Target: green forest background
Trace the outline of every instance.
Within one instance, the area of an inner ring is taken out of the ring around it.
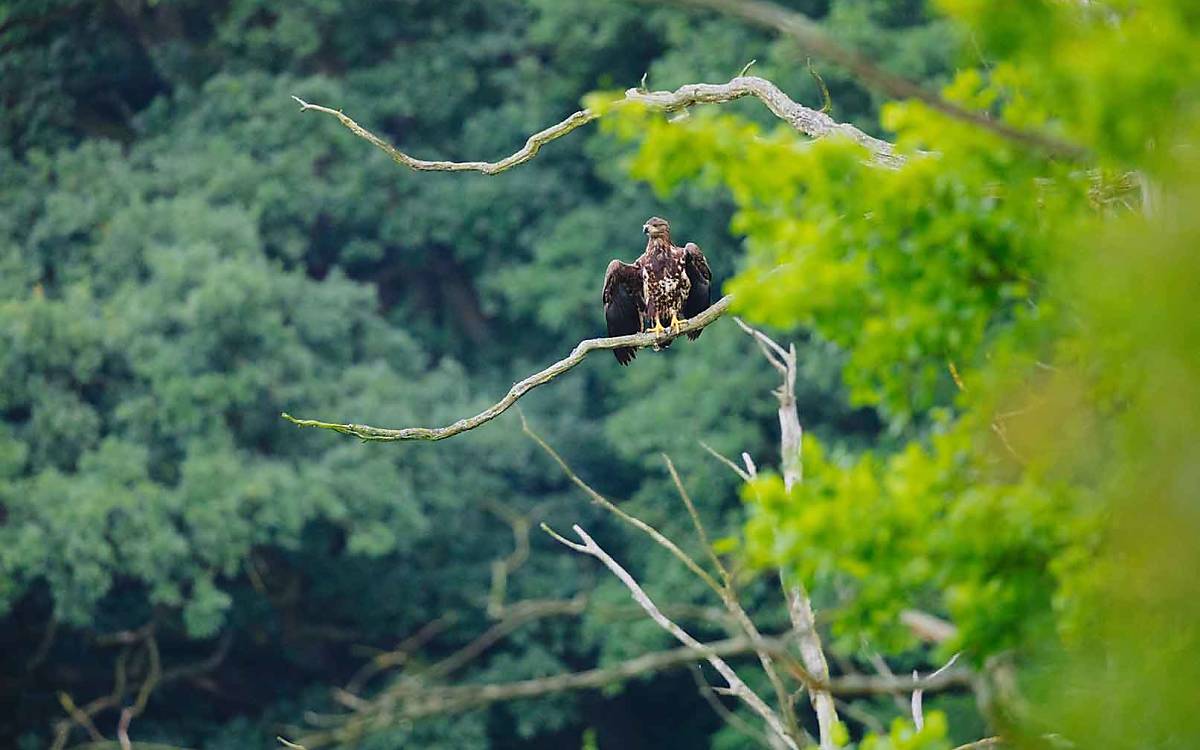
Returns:
[[[635,607],[619,582],[535,529],[582,524],[694,633],[722,638],[711,593],[672,558],[593,504],[521,429],[516,413],[444,443],[374,444],[286,423],[280,413],[391,427],[446,424],[491,404],[514,382],[604,331],[599,289],[608,260],[639,255],[647,216],[668,217],[678,242],[697,241],[739,314],[797,348],[805,480],[790,493],[771,471],[779,452],[774,370],[730,319],[622,369],[604,352],[521,401],[522,414],[583,479],[690,549],[700,550],[661,454],[669,453],[722,555],[742,571],[742,601],[766,632],[788,627],[770,569],[781,568],[809,585],[835,675],[937,669],[956,652],[976,683],[926,697],[925,728],[910,725],[906,695],[858,698],[842,706],[842,742],[874,750],[943,750],[996,734],[1017,747],[1190,748],[1200,746],[1197,575],[1200,387],[1196,197],[1200,13],[1190,2],[792,0],[835,42],[975,113],[1073,146],[1060,154],[889,96],[791,40],[715,11],[610,0],[407,0],[403,2],[221,0],[14,1],[0,4],[0,748],[113,747],[120,707],[135,706],[134,747],[269,748],[348,713],[333,691],[433,621],[438,631],[362,690],[365,697],[470,643],[494,624],[498,603],[587,600],[564,616],[530,619],[442,683],[503,682],[594,668],[676,645]],[[713,711],[686,668],[612,686],[410,721],[397,718],[322,744],[367,748],[743,748],[757,741]],[[910,160],[898,171],[869,165],[864,151],[833,138],[811,145],[752,100],[695,109],[683,117],[626,109],[546,146],[532,162],[495,176],[409,172],[323,114],[299,112],[292,95],[337,109],[421,158],[498,159],[603,92],[726,81],[749,68],[816,110],[827,84],[832,117],[894,142]],[[764,472],[748,486],[699,445],[731,457],[749,452]],[[914,609],[938,617],[952,632],[930,644],[904,623]],[[498,590],[493,572],[530,524],[529,552]],[[68,717],[124,680],[129,685],[86,726]]]

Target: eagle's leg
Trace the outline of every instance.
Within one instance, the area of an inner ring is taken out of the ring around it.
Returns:
[[[685,322],[679,319],[677,313],[673,311],[672,318],[669,328],[670,332],[675,334],[679,334]]]

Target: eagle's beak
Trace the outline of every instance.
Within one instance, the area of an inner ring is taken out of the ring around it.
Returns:
[[[644,224],[643,227],[643,233],[649,235],[650,233],[650,228],[648,224]]]

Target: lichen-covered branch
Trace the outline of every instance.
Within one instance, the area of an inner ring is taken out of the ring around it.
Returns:
[[[614,110],[632,102],[664,112],[674,112],[699,104],[725,103],[750,96],[760,99],[772,113],[799,132],[815,139],[837,134],[847,137],[865,147],[879,163],[893,167],[903,163],[903,158],[895,154],[892,144],[869,135],[854,126],[836,121],[826,113],[796,102],[769,80],[760,77],[740,75],[723,84],[698,83],[685,85],[673,91],[649,91],[637,88],[627,89],[623,98],[610,105]],[[365,128],[341,111],[308,102],[294,96],[303,111],[316,111],[336,117],[351,132],[383,151],[398,164],[417,171],[468,171],[495,175],[534,159],[543,146],[601,117],[603,113],[589,108],[576,111],[563,120],[531,135],[521,149],[497,161],[452,161],[419,159],[407,154]]]
[[[641,91],[633,88],[626,91],[624,101],[632,101],[667,112],[681,110],[699,104],[723,103],[750,96],[757,98],[777,117],[799,132],[815,139],[836,135],[845,137],[866,148],[878,163],[895,168],[904,162],[904,158],[895,153],[892,143],[873,137],[852,125],[838,122],[826,113],[797,103],[770,80],[755,76],[739,76],[724,84],[697,83],[684,85],[674,91]]]
[[[588,339],[578,343],[567,357],[516,383],[500,401],[481,412],[443,427],[411,427],[395,429],[358,424],[333,423],[310,419],[300,419],[283,412],[283,418],[299,426],[322,428],[357,437],[364,441],[392,442],[397,441],[434,441],[446,439],[481,426],[502,414],[516,404],[518,400],[530,391],[553,380],[581,363],[591,352],[625,347],[644,348],[663,343],[670,335],[655,333],[640,333],[626,336]],[[681,332],[700,330],[711,324],[727,312],[732,301],[732,296],[725,296],[702,313],[684,322]]]
[[[523,147],[516,152],[496,162],[469,161],[459,162],[436,160],[432,161],[415,158],[401,151],[360,125],[341,111],[309,103],[293,95],[293,97],[301,106],[301,111],[313,110],[334,116],[347,128],[356,135],[366,140],[389,155],[397,163],[417,171],[473,171],[491,175],[502,172],[532,159],[544,144],[557,139],[598,118],[600,114],[588,109],[577,111],[565,119],[530,136]]]

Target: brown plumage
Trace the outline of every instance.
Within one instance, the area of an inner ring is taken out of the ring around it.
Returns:
[[[614,259],[606,270],[603,297],[609,336],[627,335],[643,331],[648,320],[651,330],[676,329],[681,323],[708,308],[710,304],[711,272],[704,256],[697,245],[688,242],[683,248],[672,245],[669,224],[661,218],[651,217],[642,228],[649,238],[644,252],[632,265]],[[621,365],[628,365],[636,356],[635,348],[619,348],[612,351]],[[693,340],[699,337],[701,331],[692,331],[687,334]]]

